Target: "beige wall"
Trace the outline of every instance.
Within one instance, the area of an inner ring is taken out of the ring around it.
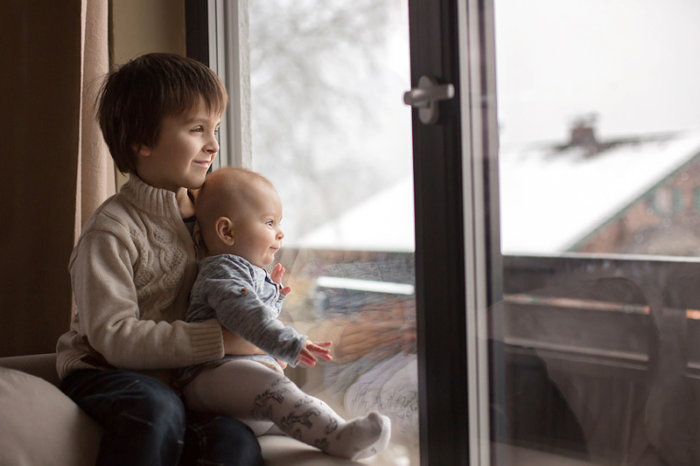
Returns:
[[[121,64],[131,58],[150,52],[168,52],[186,54],[186,42],[184,0],[112,0],[112,54],[114,64]]]

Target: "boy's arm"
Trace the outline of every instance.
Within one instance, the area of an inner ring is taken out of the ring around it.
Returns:
[[[278,311],[272,306],[265,304],[254,292],[254,285],[249,275],[234,265],[235,271],[231,269],[231,264],[221,264],[207,271],[206,276],[200,275],[197,286],[197,293],[204,296],[208,305],[215,310],[217,318],[222,326],[239,335],[274,357],[291,364],[296,362],[306,340],[306,336],[300,334],[294,329],[285,325],[277,319]]]
[[[213,320],[196,323],[189,323],[177,320],[171,323],[165,321],[141,320],[132,265],[137,252],[133,244],[128,244],[109,232],[93,231],[83,236],[71,259],[70,268],[75,300],[80,313],[80,331],[88,338],[88,343],[111,364],[117,367],[131,369],[160,369],[182,367],[221,358],[223,354],[223,343],[220,326]]]

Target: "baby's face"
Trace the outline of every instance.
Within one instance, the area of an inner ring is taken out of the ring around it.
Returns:
[[[280,227],[280,223],[282,219],[282,205],[279,196],[274,188],[263,183],[258,183],[256,187],[255,200],[242,207],[236,214],[236,218],[234,222],[234,243],[231,247],[230,253],[240,256],[257,266],[264,267],[274,262],[276,252],[280,249],[284,235]]]

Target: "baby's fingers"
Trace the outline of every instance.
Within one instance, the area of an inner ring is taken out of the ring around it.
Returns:
[[[332,342],[331,341],[327,341],[325,342],[317,342],[311,343],[314,345],[320,347],[329,348],[332,344]]]
[[[331,361],[332,357],[330,355],[330,350],[327,348],[332,344],[329,342],[325,342],[320,344],[315,344],[313,343],[307,346],[308,349],[316,355],[327,361]]]
[[[306,353],[302,352],[299,356],[298,361],[299,362],[309,366],[314,367],[316,364],[317,359],[312,355],[310,353]]]
[[[277,263],[273,268],[273,269],[270,275],[271,279],[276,283],[280,283],[285,273],[285,268],[279,263]]]

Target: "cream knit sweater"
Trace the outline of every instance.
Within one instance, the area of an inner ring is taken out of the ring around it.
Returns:
[[[77,312],[71,323],[70,330],[59,338],[57,345],[57,370],[60,378],[77,368],[114,367],[143,371],[179,368],[221,358],[224,354],[221,328],[215,320],[192,323],[182,321],[187,311],[190,289],[196,275],[195,249],[189,232],[180,215],[175,193],[150,186],[132,175],[119,192],[103,203],[84,225],[82,233],[70,257],[69,267]],[[164,373],[153,373],[159,378],[164,379]]]

